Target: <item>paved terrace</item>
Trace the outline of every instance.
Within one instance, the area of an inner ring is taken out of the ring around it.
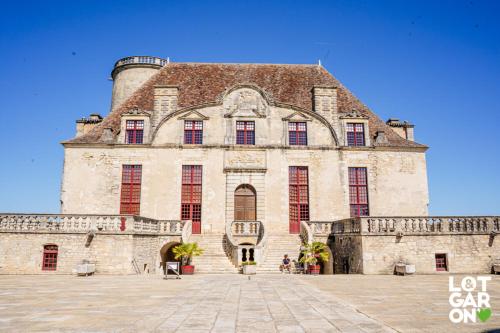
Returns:
[[[450,324],[447,318],[448,307],[447,275],[406,277],[346,275],[328,276],[258,275],[251,278],[241,275],[198,275],[185,277],[181,280],[163,280],[155,276],[96,276],[87,278],[68,276],[0,276],[0,332],[229,332],[429,332],[479,332],[487,329],[500,328],[500,278],[495,277],[488,288],[492,298],[493,315],[487,323],[459,326]]]

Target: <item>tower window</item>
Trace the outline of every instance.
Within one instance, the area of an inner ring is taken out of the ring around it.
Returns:
[[[365,216],[369,216],[368,195],[367,170],[366,168],[353,167],[355,168],[349,168],[349,184],[350,206],[351,217]]]
[[[192,121],[186,120],[184,123],[184,143],[187,144],[202,144],[203,138],[203,122],[201,121]]]
[[[55,271],[57,267],[58,250],[58,246],[56,245],[50,244],[44,246],[43,256],[42,269],[42,270],[51,271]]]
[[[126,143],[129,144],[142,144],[143,142],[144,121],[142,120],[127,120],[126,123]]]
[[[254,145],[255,143],[255,123],[252,121],[237,121],[236,124],[236,144],[249,145]]]
[[[292,145],[307,145],[307,127],[305,122],[289,122],[288,124],[289,138],[289,144]]]
[[[364,124],[360,123],[347,123],[347,145],[350,146],[365,146]]]
[[[142,165],[123,165],[122,174],[121,194],[120,205],[120,214],[126,214],[139,215],[140,211],[141,184],[142,176]]]

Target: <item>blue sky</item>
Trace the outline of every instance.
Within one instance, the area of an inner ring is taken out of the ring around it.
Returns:
[[[123,56],[140,55],[169,56],[172,61],[218,62],[315,63],[320,59],[323,65],[384,120],[392,116],[414,122],[417,141],[431,146],[427,154],[430,195],[430,213],[436,215],[500,215],[500,156],[498,128],[500,119],[499,97],[500,93],[500,1],[174,1],[50,1],[24,2],[4,1],[0,13],[0,91],[2,126],[0,133],[1,160],[0,167],[0,212],[58,212],[64,148],[58,143],[75,135],[75,120],[91,113],[108,114],[112,83],[108,79],[114,62]]]

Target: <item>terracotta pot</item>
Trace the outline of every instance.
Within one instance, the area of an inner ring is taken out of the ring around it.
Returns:
[[[309,274],[314,275],[319,275],[320,271],[320,265],[310,265],[308,266]]]
[[[183,265],[185,266],[181,266],[181,270],[183,275],[191,275],[195,272],[194,271],[195,266],[191,265]]]

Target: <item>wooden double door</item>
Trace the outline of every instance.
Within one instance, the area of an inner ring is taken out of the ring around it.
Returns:
[[[256,221],[256,194],[255,190],[252,186],[248,185],[240,185],[236,190],[234,196],[234,221]]]

